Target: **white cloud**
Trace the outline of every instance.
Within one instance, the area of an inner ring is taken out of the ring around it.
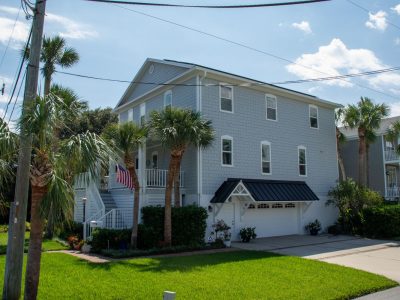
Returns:
[[[29,26],[23,22],[17,21],[15,24],[14,32],[13,29],[15,20],[3,17],[0,17],[0,43],[7,44],[12,34],[12,40],[9,46],[15,49],[19,49],[26,40],[29,34]]]
[[[375,29],[383,31],[385,30],[388,24],[387,23],[386,16],[387,18],[387,13],[383,11],[379,11],[375,14],[369,13],[369,22],[368,20],[365,24],[368,28]]]
[[[77,39],[83,39],[97,37],[98,33],[89,26],[85,24],[80,23],[68,18],[61,16],[49,13],[46,17],[46,21],[53,23],[61,26],[59,33],[62,36],[66,38]]]
[[[396,95],[400,95],[400,74],[395,72],[390,72],[386,73],[383,73],[373,77],[369,78],[368,81],[374,88],[379,89],[387,90]]]
[[[324,89],[320,86],[316,86],[312,87],[308,89],[308,93],[313,94],[317,92],[319,92],[323,90]]]
[[[400,4],[397,4],[395,7],[391,8],[391,9],[399,15],[400,15]]]
[[[0,6],[0,11],[5,13],[10,14],[17,15],[19,11],[19,9],[17,8],[5,6]]]
[[[390,110],[390,117],[399,116],[400,114],[400,102],[394,102],[396,103],[391,103],[389,104]]]
[[[383,65],[373,52],[367,49],[349,49],[339,38],[334,38],[329,45],[319,47],[318,52],[311,54],[304,54],[297,58],[294,64],[287,65],[286,67],[289,72],[294,74],[303,79],[332,76],[350,73],[356,73],[371,70],[379,69],[383,67]],[[350,87],[354,85],[348,80],[331,80],[321,82],[328,85],[335,85],[343,87]]]
[[[312,32],[312,30],[310,26],[309,22],[305,21],[303,21],[299,23],[292,23],[292,27],[300,30],[306,33],[307,34],[313,33]]]
[[[396,39],[394,41],[395,45],[400,45],[400,37],[396,37],[398,38],[394,38]]]

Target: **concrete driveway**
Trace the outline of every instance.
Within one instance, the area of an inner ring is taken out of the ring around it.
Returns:
[[[236,242],[232,243],[232,247],[248,250],[268,251],[286,255],[299,256],[305,258],[318,260],[350,267],[382,275],[392,279],[400,283],[400,242],[370,239],[338,235],[340,236],[324,235],[315,236],[305,235],[293,235],[287,236],[255,239],[249,243],[244,243]]]

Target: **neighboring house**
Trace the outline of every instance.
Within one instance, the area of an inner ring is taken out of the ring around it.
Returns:
[[[394,143],[386,138],[386,134],[392,123],[400,120],[400,117],[391,117],[382,120],[380,128],[376,132],[377,136],[375,142],[370,145],[369,152],[369,162],[368,179],[369,187],[374,190],[379,192],[382,196],[389,200],[393,200],[400,197],[400,156],[396,154],[395,148],[396,150],[399,140]],[[346,137],[346,141],[341,147],[341,152],[345,166],[346,176],[350,177],[357,181],[358,177],[358,145],[359,141],[357,129],[341,128],[340,129]]]
[[[304,234],[304,225],[319,218],[324,228],[336,222],[337,210],[325,205],[329,189],[337,183],[338,175],[334,113],[334,109],[340,105],[313,96],[199,65],[168,60],[147,59],[118,103],[114,111],[119,115],[120,122],[133,121],[139,124],[149,119],[149,112],[171,106],[192,109],[200,112],[204,118],[211,120],[215,131],[215,142],[207,149],[191,148],[185,153],[181,167],[181,205],[195,204],[207,208],[209,214],[207,235],[210,234],[212,224],[218,219],[222,219],[232,227],[232,237],[237,240],[240,228],[255,225],[258,237],[298,234]],[[99,193],[94,182],[87,189],[83,186],[76,198],[76,220],[82,220],[83,202],[82,197],[87,196],[85,221],[98,221],[100,226],[118,228],[132,225],[132,193],[115,182],[114,166],[106,183],[108,191]],[[142,188],[140,206],[153,205],[163,205],[169,157],[169,151],[156,141],[149,138],[135,155]]]

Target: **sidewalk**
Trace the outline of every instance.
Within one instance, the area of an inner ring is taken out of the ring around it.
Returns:
[[[370,294],[359,298],[353,299],[356,300],[399,300],[400,298],[400,287],[396,287],[390,289],[375,293]]]

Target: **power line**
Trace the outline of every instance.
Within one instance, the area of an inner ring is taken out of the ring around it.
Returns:
[[[21,82],[16,98],[15,98],[13,106],[10,114],[8,123],[10,123],[12,116],[14,112],[14,110],[16,106],[16,104],[18,100],[23,84],[24,86],[24,81],[26,78],[27,68],[25,68],[25,71],[23,76],[23,80]]]
[[[0,68],[1,68],[4,61],[4,59],[9,48],[12,38],[14,34],[15,29],[17,21],[18,21],[20,13],[22,6],[20,6],[18,12],[17,17],[15,19],[13,26],[8,42],[6,46],[6,48],[2,56],[0,63]]]
[[[294,80],[278,82],[271,83],[257,82],[242,84],[229,84],[229,86],[242,86],[246,87],[251,86],[276,85],[281,85],[299,83],[304,83],[335,80],[341,79],[358,77],[365,76],[369,76],[384,73],[398,71],[400,70],[400,66],[384,69],[375,70],[359,73],[354,73],[342,75],[326,77],[314,78],[299,80]],[[61,71],[54,71],[57,73],[72,76],[89,79],[104,81],[122,83],[150,85],[165,86],[188,86],[192,87],[201,86],[207,87],[212,86],[219,86],[219,84],[196,84],[174,83],[144,82],[146,81],[133,81],[117,79],[93,76]]]
[[[371,11],[355,2],[351,0],[347,0],[347,2],[348,2],[354,6],[357,7],[362,10],[368,13],[368,14],[372,14]],[[390,25],[400,30],[400,27],[397,25],[393,23],[386,19],[386,22]]]
[[[266,51],[255,48],[256,47],[249,46],[243,43],[237,42],[221,36],[204,31],[185,25],[169,20],[136,10],[116,4],[113,4],[120,8],[160,21],[170,24],[204,35],[226,42],[249,50],[269,56],[279,60],[287,62],[291,64],[294,64],[318,73],[324,75],[332,76],[332,74],[327,73],[317,70],[313,68],[290,60],[285,58]],[[360,84],[356,83],[354,84],[360,87],[383,95],[388,97],[397,99],[397,97],[374,89]],[[337,79],[340,80],[346,81],[343,79]]]
[[[272,3],[252,4],[230,5],[216,5],[218,6],[210,5],[194,5],[174,4],[162,3],[140,2],[129,1],[109,0],[86,0],[84,1],[95,2],[113,4],[133,5],[140,6],[149,6],[164,7],[187,8],[196,8],[219,9],[232,9],[255,8],[273,7],[280,6],[287,6],[294,5],[309,4],[321,2],[327,2],[332,0],[310,0],[298,1],[280,2]]]
[[[19,81],[21,72],[24,64],[24,58],[25,52],[21,57],[20,65],[17,74],[17,76],[14,81],[15,81],[13,89],[9,100],[6,106],[6,108],[4,114],[3,119],[5,119],[8,109],[13,97]],[[31,29],[27,40],[24,48],[24,52],[27,47],[28,47],[32,34],[33,27],[31,25]]]

